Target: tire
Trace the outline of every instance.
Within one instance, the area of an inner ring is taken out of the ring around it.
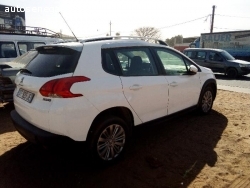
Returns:
[[[200,97],[199,106],[199,110],[202,114],[206,114],[210,113],[211,110],[213,105],[214,97],[214,93],[213,89],[209,86],[205,88],[202,93]]]
[[[98,122],[96,122],[93,127],[94,128],[90,131],[90,135],[88,137],[87,141],[91,155],[93,156],[95,160],[104,164],[112,163],[113,162],[119,159],[124,152],[125,148],[127,147],[129,135],[128,127],[124,120],[120,118],[112,116],[111,116],[100,119]]]
[[[234,68],[230,68],[226,71],[228,72],[226,73],[229,78],[236,78],[238,75],[238,73],[236,69]]]

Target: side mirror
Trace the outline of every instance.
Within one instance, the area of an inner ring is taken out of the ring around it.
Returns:
[[[189,71],[194,74],[196,74],[198,72],[198,68],[196,66],[192,65],[190,65]]]

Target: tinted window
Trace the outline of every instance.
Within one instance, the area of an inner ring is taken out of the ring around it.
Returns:
[[[158,75],[158,72],[154,61],[148,48],[122,48],[120,49],[115,49],[114,52],[116,59],[117,59],[123,74],[123,75],[128,76],[143,76]]]
[[[206,57],[206,52],[202,51],[198,51],[196,55],[196,59],[204,60]]]
[[[15,46],[13,42],[0,42],[0,58],[13,58],[17,57],[17,54]]]
[[[185,55],[189,57],[190,58],[192,58],[192,51],[188,51],[184,53],[186,54]]]
[[[18,42],[18,46],[20,54],[21,55],[28,51],[32,49],[34,49],[39,46],[43,45],[46,43],[38,42]]]
[[[209,60],[214,61],[223,61],[222,57],[217,53],[215,52],[210,52],[209,55]]]
[[[30,61],[25,68],[29,70],[32,74],[31,73],[32,76],[41,77],[50,77],[62,74],[70,73],[74,72],[76,66],[79,58],[80,56],[80,52],[76,51],[75,50],[63,47],[48,47],[44,46],[46,47],[38,48],[38,53],[33,60]]]
[[[187,67],[187,65],[183,59],[181,55],[180,55],[175,52],[169,50],[163,49],[155,49],[156,52],[158,56],[161,61],[161,62],[164,67],[165,71],[167,75],[182,75],[187,74],[188,68],[189,70],[189,64]]]
[[[102,61],[103,69],[107,72],[112,74],[119,75],[118,69],[115,63],[116,63],[115,60],[115,58],[112,58],[113,54],[112,55],[112,50],[103,50],[102,55]]]

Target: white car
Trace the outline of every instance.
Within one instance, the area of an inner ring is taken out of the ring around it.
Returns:
[[[187,57],[174,49],[158,43],[151,43],[138,39],[124,39],[120,36],[118,39],[110,37],[100,39],[42,46],[36,48],[37,55],[18,73],[15,80],[16,86],[14,93],[14,101],[15,109],[10,113],[16,128],[26,139],[35,143],[45,144],[53,141],[62,136],[71,138],[76,141],[86,141],[91,153],[97,160],[109,163],[120,157],[127,145],[133,127],[144,123],[171,115],[190,108],[198,108],[202,113],[206,114],[210,112],[217,92],[216,80],[213,73],[210,69],[199,66]]]

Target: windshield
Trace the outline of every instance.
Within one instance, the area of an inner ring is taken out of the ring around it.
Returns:
[[[222,51],[221,54],[226,60],[234,60],[235,58],[226,51]]]

